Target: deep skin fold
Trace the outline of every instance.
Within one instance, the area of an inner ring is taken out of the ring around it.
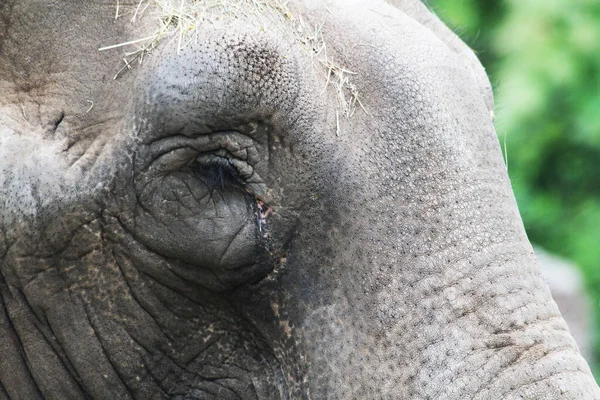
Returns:
[[[0,305],[0,398],[306,398],[450,398],[600,398],[597,388],[541,278],[517,211],[490,118],[492,103],[488,81],[473,54],[418,2],[293,2],[289,6],[313,25],[322,23],[329,56],[357,74],[353,79],[368,111],[340,121],[340,136],[336,135],[338,103],[332,90],[321,96],[326,80],[319,64],[311,62],[302,46],[273,26],[259,29],[244,18],[230,22],[226,29],[201,28],[200,41],[180,53],[165,44],[117,81],[110,80],[119,66],[118,54],[96,52],[101,45],[140,38],[154,27],[112,21],[113,4],[63,2],[52,7],[26,0],[4,3],[0,21],[10,21],[0,37],[0,188]],[[241,147],[264,187],[260,195],[241,184],[209,180],[218,165],[207,166],[201,178],[188,167],[195,158],[222,148],[234,153]],[[195,141],[191,152],[153,151],[157,143],[179,148],[185,136]]]

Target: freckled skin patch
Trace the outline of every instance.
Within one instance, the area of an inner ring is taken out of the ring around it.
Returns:
[[[488,399],[492,398],[597,399],[599,392],[540,276],[515,205],[490,116],[492,106],[489,85],[473,54],[417,1],[290,1],[290,10],[312,25],[327,21],[322,30],[329,55],[357,74],[355,83],[371,113],[358,109],[351,119],[338,119],[336,95],[323,90],[327,80],[297,43],[267,26],[263,31],[242,18],[228,22],[225,29],[201,27],[201,41],[178,52],[175,46],[163,46],[117,81],[112,79],[120,61],[97,50],[101,45],[137,39],[149,26],[114,23],[114,2],[65,2],[49,8],[35,0],[14,0],[0,6],[0,21],[11,21],[0,33],[0,312],[0,398],[347,399]]]

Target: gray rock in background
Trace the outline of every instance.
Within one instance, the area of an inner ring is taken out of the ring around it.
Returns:
[[[552,295],[569,327],[571,333],[575,339],[582,355],[587,360],[589,364],[593,364],[592,356],[593,324],[591,309],[592,305],[585,291],[585,286],[582,274],[574,263],[551,254],[536,246],[534,250],[541,267],[542,276],[550,288]]]

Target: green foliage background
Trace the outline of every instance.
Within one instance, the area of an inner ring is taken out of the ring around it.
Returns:
[[[575,261],[581,267],[594,307],[596,326],[600,326],[600,0],[427,0],[429,7],[475,50],[486,69],[494,87],[496,103],[496,127],[501,143],[505,147],[510,177],[529,238],[546,249]],[[596,333],[594,359],[600,361],[600,334]],[[595,376],[600,379],[600,367],[595,365]]]

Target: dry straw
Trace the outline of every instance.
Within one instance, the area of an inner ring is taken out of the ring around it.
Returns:
[[[178,52],[193,42],[198,42],[199,27],[209,24],[216,26],[223,21],[244,17],[258,24],[259,28],[264,30],[268,20],[279,20],[284,23],[271,24],[271,26],[281,26],[285,34],[290,35],[323,67],[326,74],[326,83],[323,93],[331,86],[335,91],[339,107],[337,119],[337,131],[339,135],[339,110],[346,117],[352,117],[358,105],[366,112],[359,98],[359,92],[351,80],[355,73],[344,68],[327,55],[327,49],[322,33],[324,22],[313,27],[304,22],[302,15],[294,15],[288,7],[288,1],[276,0],[141,0],[128,11],[116,0],[115,19],[127,17],[133,23],[151,14],[157,21],[157,26],[154,32],[139,39],[103,47],[98,50],[103,51],[120,48],[135,49],[125,53],[123,66],[114,77],[115,80],[123,73],[131,68],[135,62],[142,63],[145,56],[163,42],[176,43]]]

